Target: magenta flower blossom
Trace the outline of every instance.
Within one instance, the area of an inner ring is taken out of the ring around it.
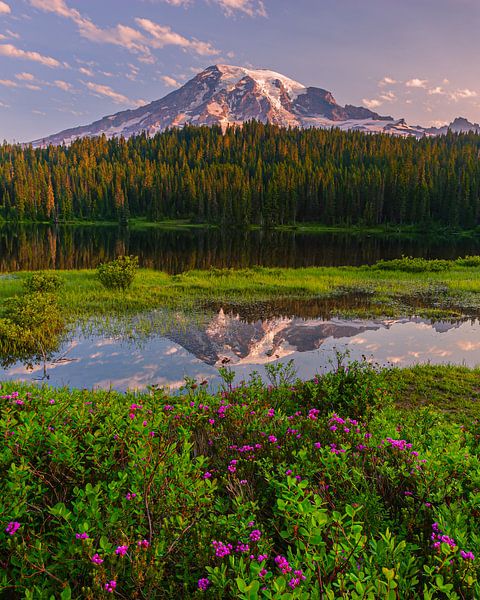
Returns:
[[[91,562],[92,562],[97,565],[101,565],[104,561],[99,555],[98,552],[91,557]]]
[[[202,578],[198,580],[198,586],[199,590],[204,591],[206,591],[210,586],[210,582],[208,578]]]
[[[230,554],[232,550],[232,544],[229,543],[225,544],[223,542],[214,540],[212,544],[215,550],[215,555],[218,557],[222,558],[226,556],[231,555]]]
[[[129,501],[134,499],[137,495],[138,494],[134,493],[128,492],[125,497]]]
[[[250,540],[255,542],[259,541],[261,537],[261,533],[260,530],[256,529],[255,529],[250,533],[250,537],[249,535]]]
[[[460,550],[460,554],[463,559],[466,560],[471,560],[471,561],[475,560],[475,557],[473,553],[471,552],[466,552],[462,550]]]
[[[147,549],[150,545],[150,543],[148,540],[144,539],[137,542],[139,548],[143,548]]]
[[[266,554],[259,554],[257,558],[257,560],[259,563],[263,562],[263,561],[268,559],[268,555]]]
[[[120,556],[125,556],[128,550],[128,545],[121,545],[116,548],[115,553]]]
[[[213,476],[212,475],[211,473],[207,471],[207,473],[206,471],[202,477],[204,479],[209,479]]]
[[[89,538],[89,534],[85,532],[81,533],[78,533],[75,535],[76,539],[87,539]]]
[[[20,527],[21,526],[19,522],[14,521],[9,523],[8,524],[5,530],[8,535],[12,536],[17,532]]]
[[[276,564],[283,574],[285,574],[292,571],[292,568],[289,563],[285,556],[280,555],[275,558],[275,562]]]
[[[299,586],[302,581],[306,579],[306,578],[303,573],[302,570],[296,570],[295,572],[294,570],[295,577],[290,580],[288,584],[289,586],[292,590]]]
[[[105,590],[109,593],[113,593],[116,588],[117,584],[115,580],[111,580],[106,583],[105,584]]]

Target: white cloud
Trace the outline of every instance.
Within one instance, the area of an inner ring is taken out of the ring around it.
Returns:
[[[86,67],[80,67],[79,70],[80,73],[88,77],[92,77],[94,76],[94,72],[90,69]]]
[[[389,85],[393,85],[397,83],[398,83],[398,81],[388,76],[386,76],[383,78],[378,83],[378,84],[381,88],[382,87]]]
[[[0,0],[0,15],[3,14],[9,14],[11,13],[11,9],[9,5],[5,2]]]
[[[477,92],[469,89],[460,89],[453,92],[450,95],[450,96],[452,100],[456,101],[464,99],[468,99],[475,98],[478,96]]]
[[[193,39],[189,39],[173,31],[170,27],[156,24],[148,19],[136,19],[137,24],[152,37],[147,37],[145,33],[127,25],[119,24],[113,27],[103,29],[88,18],[83,16],[77,9],[71,8],[66,4],[65,0],[29,0],[32,6],[46,12],[53,13],[73,21],[77,26],[81,36],[95,43],[106,43],[120,46],[132,52],[140,54],[143,62],[154,62],[151,52],[151,48],[162,48],[167,45],[175,45],[202,55],[219,54],[209,43]]]
[[[231,16],[238,12],[242,12],[250,17],[259,16],[266,17],[267,13],[264,2],[263,0],[207,0],[207,2],[219,5],[227,16]],[[173,6],[186,7],[193,5],[194,0],[164,0],[162,1]]]
[[[170,27],[157,24],[149,19],[140,18],[136,18],[135,21],[144,30],[151,35],[151,45],[156,48],[162,48],[168,45],[173,45],[192,50],[201,56],[215,55],[219,52],[211,46],[211,44],[194,39],[189,39],[173,31]]]
[[[262,16],[266,18],[267,14],[263,0],[213,0],[223,8],[224,12],[228,15],[232,15],[236,11],[243,12],[250,16]]]
[[[382,105],[381,101],[377,99],[371,99],[363,98],[362,103],[370,109],[374,109],[377,108]]]
[[[392,102],[396,100],[397,98],[394,92],[392,91],[388,91],[380,95],[380,99],[381,99],[387,102]]]
[[[66,92],[72,91],[73,90],[73,86],[69,83],[62,80],[55,80],[53,83],[54,86]]]
[[[166,85],[170,87],[178,87],[181,85],[175,79],[169,76],[162,76],[161,78]]]
[[[90,82],[85,83],[86,87],[90,90],[96,95],[98,95],[110,98],[113,102],[117,104],[130,105],[140,106],[144,104],[144,100],[132,100],[126,96],[114,90],[109,86]]]
[[[412,78],[414,79],[407,80],[405,85],[410,88],[426,88],[426,86],[428,82],[428,80],[416,78]]]
[[[447,93],[444,89],[444,88],[440,86],[436,86],[435,88],[432,88],[428,90],[428,94],[431,95],[444,95]]]
[[[22,72],[15,75],[16,79],[17,79],[21,81],[33,81],[35,80],[35,76],[33,74],[26,72]]]
[[[34,51],[26,51],[18,48],[11,44],[2,44],[0,47],[0,55],[7,56],[7,57],[28,60],[39,63],[51,68],[60,67],[61,63],[52,57],[46,56]]]
[[[6,87],[12,88],[16,88],[19,87],[18,83],[12,80],[6,79],[0,79],[0,85]]]

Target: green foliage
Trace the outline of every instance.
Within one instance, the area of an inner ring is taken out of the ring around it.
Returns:
[[[45,362],[50,355],[58,350],[62,335],[65,331],[65,320],[58,304],[57,296],[49,291],[60,288],[59,281],[56,277],[40,274],[38,277],[32,276],[26,280],[25,294],[8,299],[5,303],[3,318],[0,318],[0,364],[5,367],[9,366],[17,361],[22,361],[30,366],[41,361]]]
[[[462,258],[458,258],[455,262],[460,266],[465,267],[480,267],[480,256],[470,256],[470,255]]]
[[[6,144],[0,147],[0,218],[11,220],[63,221],[74,218],[92,220],[114,220],[124,224],[131,218],[144,217],[154,221],[169,219],[188,219],[195,222],[239,226],[254,224],[265,227],[311,223],[374,226],[387,224],[423,226],[426,233],[434,230],[432,224],[473,229],[479,225],[480,165],[478,159],[479,135],[473,133],[421,139],[317,129],[280,128],[274,125],[251,122],[241,128],[199,127],[188,126],[167,131],[150,138],[144,134],[127,140],[98,138],[77,140],[70,145],[38,149]]]
[[[147,394],[59,390],[4,384],[0,399],[0,472],[1,476],[0,513],[0,596],[11,598],[81,598],[96,600],[113,596],[104,586],[115,580],[115,593],[125,598],[298,599],[475,599],[480,597],[480,538],[478,527],[480,473],[478,421],[460,426],[427,408],[400,413],[389,405],[372,410],[366,383],[379,387],[383,376],[367,366],[340,367],[329,377],[264,386],[258,378],[236,387],[228,380],[228,387],[216,396],[190,379],[178,396],[153,386]],[[353,404],[357,393],[361,406]]]
[[[108,263],[100,264],[97,268],[97,277],[104,287],[110,290],[120,290],[124,291],[131,287],[136,275],[138,268],[138,257],[134,256],[120,256],[115,260]]]
[[[52,271],[44,272],[39,271],[29,274],[24,281],[24,289],[26,293],[56,294],[63,288],[63,281],[58,274]]]
[[[375,269],[390,271],[402,271],[412,273],[438,272],[450,270],[454,265],[453,261],[441,260],[437,259],[429,260],[422,258],[403,257],[399,259],[377,261],[372,268]],[[458,264],[462,264],[462,266],[475,266],[473,265],[463,264],[457,261]]]

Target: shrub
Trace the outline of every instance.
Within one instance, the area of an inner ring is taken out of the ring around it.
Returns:
[[[459,266],[466,267],[480,267],[480,256],[476,255],[469,255],[462,258],[457,258],[456,262]]]
[[[24,282],[24,289],[26,293],[37,293],[48,294],[46,293],[54,294],[59,292],[63,285],[62,279],[55,273],[36,272],[27,276]]]
[[[108,263],[100,264],[97,268],[97,276],[102,285],[106,288],[112,290],[120,290],[125,291],[131,286],[135,278],[138,267],[138,257],[134,256],[122,256]]]
[[[452,261],[435,259],[433,260],[428,260],[423,258],[403,257],[399,259],[388,260],[380,260],[371,267],[374,269],[390,271],[401,271],[413,273],[434,272],[439,272],[451,269],[454,263]]]
[[[0,362],[4,367],[12,364],[17,361],[22,361],[30,365],[46,360],[52,354],[57,351],[65,328],[65,322],[58,305],[56,298],[51,294],[44,294],[36,292],[13,298],[6,303],[6,316],[0,320]]]
[[[429,409],[402,413],[391,407],[373,412],[368,420],[337,413],[325,414],[299,393],[301,385],[265,386],[256,380],[213,395],[192,380],[179,396],[154,387],[146,394],[57,390],[8,383],[2,388],[0,400],[0,472],[3,478],[0,499],[0,598],[67,598],[106,599],[118,595],[125,598],[300,599],[473,599],[480,598],[478,514],[480,471],[477,422],[460,427]],[[351,373],[368,378],[370,371],[359,368],[335,376],[340,383]],[[365,386],[348,380],[351,398]],[[286,397],[279,409],[277,399]]]

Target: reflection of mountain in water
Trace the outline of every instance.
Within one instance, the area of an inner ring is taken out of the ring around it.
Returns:
[[[241,318],[238,314],[228,314],[221,310],[204,326],[195,326],[186,331],[173,331],[168,333],[168,337],[209,365],[219,365],[223,359],[228,358],[231,364],[250,363],[262,364],[278,358],[283,358],[295,352],[305,352],[319,349],[326,339],[352,337],[368,330],[376,330],[385,326],[380,323],[352,321],[310,319],[278,317],[250,322]]]

